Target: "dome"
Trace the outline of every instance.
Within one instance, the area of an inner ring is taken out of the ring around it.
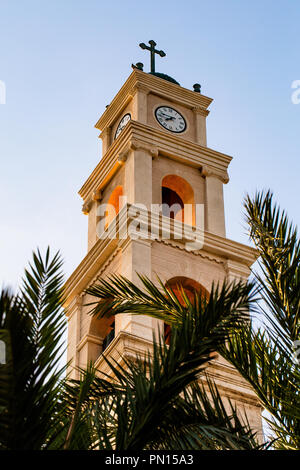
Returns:
[[[173,78],[166,74],[155,72],[151,72],[149,73],[163,79],[176,84],[180,86],[180,84]]]

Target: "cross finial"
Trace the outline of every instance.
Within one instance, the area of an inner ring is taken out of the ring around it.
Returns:
[[[150,47],[148,46],[144,43],[140,43],[139,46],[143,49],[149,50],[150,51],[151,69],[151,73],[155,73],[155,54],[159,54],[162,57],[166,56],[165,52],[161,50],[156,50],[155,48],[156,44],[155,41],[151,40],[149,41]]]

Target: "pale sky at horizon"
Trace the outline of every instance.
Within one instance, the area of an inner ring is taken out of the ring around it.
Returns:
[[[298,197],[299,177],[299,140],[300,106],[292,103],[292,82],[300,79],[299,50],[300,3],[295,0],[225,0],[172,2],[102,1],[53,0],[49,2],[34,0],[0,0],[0,80],[6,84],[6,104],[0,104],[0,197],[2,211],[0,238],[0,283],[15,288],[33,249],[50,245],[53,251],[60,250],[65,260],[65,272],[68,277],[87,252],[87,217],[81,213],[82,202],[77,192],[99,161],[101,154],[101,143],[94,125],[109,103],[131,73],[131,64],[140,61],[145,64],[145,71],[149,70],[149,55],[138,47],[139,43],[154,39],[167,56],[157,59],[157,71],[171,75],[183,86],[190,89],[198,81],[202,86],[202,93],[214,99],[207,122],[208,147],[233,156],[229,169],[230,182],[224,187],[227,237],[247,244],[242,212],[242,200],[245,194],[266,188],[272,188],[276,199],[298,226],[300,222]]]

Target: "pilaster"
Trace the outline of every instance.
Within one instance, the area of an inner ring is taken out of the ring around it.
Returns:
[[[202,176],[205,178],[205,230],[211,233],[224,237],[226,236],[225,227],[225,216],[224,207],[223,188],[223,184],[228,182],[229,179],[227,173],[220,173],[213,171],[209,166],[203,166],[200,171]]]
[[[102,344],[103,340],[97,336],[90,334],[86,334],[77,345],[77,349],[78,363],[79,367],[85,368],[87,364],[91,361],[95,361],[100,356],[102,349]],[[77,374],[78,377],[78,371]]]
[[[68,340],[67,361],[70,365],[69,366],[72,378],[78,378],[78,372],[79,360],[78,355],[77,346],[80,340],[80,323],[82,311],[82,295],[76,295],[66,310],[67,317],[68,321]]]
[[[136,83],[136,84],[132,90],[131,95],[133,98],[132,110],[133,109],[132,115],[132,119],[136,121],[140,122],[144,124],[147,124],[147,97],[149,93],[149,89],[143,85],[138,83]]]
[[[142,204],[146,206],[149,211],[152,203],[152,159],[153,151],[151,147],[147,148],[140,146],[138,142],[132,141],[131,144],[131,150],[127,158],[125,169],[125,193],[129,204]]]
[[[102,140],[102,155],[105,155],[111,143],[111,127],[108,126],[101,132],[100,137]]]
[[[129,279],[137,286],[141,286],[141,282],[137,274],[141,274],[151,278],[151,240],[133,239],[128,238],[122,245],[122,262],[121,275]],[[115,318],[116,337],[120,331],[125,331],[132,334],[149,341],[152,341],[153,329],[157,328],[158,322],[150,317],[141,315],[122,314]]]
[[[206,118],[209,113],[206,109],[205,111],[202,107],[194,107],[193,110],[195,118],[195,141],[202,146],[207,146],[207,141],[206,122]]]

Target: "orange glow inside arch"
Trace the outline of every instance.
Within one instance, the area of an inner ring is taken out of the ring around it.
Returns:
[[[105,230],[107,229],[109,225],[119,212],[121,208],[120,203],[120,197],[123,196],[123,190],[122,186],[117,186],[112,192],[107,203],[107,207],[105,221]]]
[[[195,298],[195,293],[197,293],[202,297],[209,298],[209,292],[201,284],[194,280],[186,277],[181,276],[177,276],[172,278],[165,283],[167,289],[170,288],[175,295],[179,301],[181,305],[185,305],[184,299],[182,295],[182,289],[186,295],[192,303]],[[164,326],[164,334],[166,343],[169,344],[170,340],[171,330],[171,326],[165,323]]]
[[[195,214],[195,209],[194,192],[190,184],[184,179],[177,175],[168,175],[163,178],[162,182],[162,204],[166,203],[172,206],[172,202],[180,204],[180,199],[184,205],[191,204],[191,210],[186,210],[184,214],[184,208],[177,211],[173,218],[184,223],[195,226],[196,225]],[[164,193],[170,196],[164,200]],[[168,189],[169,193],[163,189],[163,188]],[[175,195],[178,195],[177,199]]]

